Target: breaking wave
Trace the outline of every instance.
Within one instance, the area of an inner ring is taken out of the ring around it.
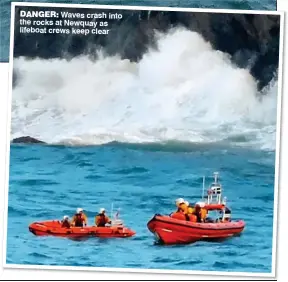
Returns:
[[[276,77],[260,94],[257,89],[257,83],[247,69],[237,68],[231,61],[228,55],[213,48],[200,34],[177,27],[165,34],[157,34],[157,49],[151,49],[136,63],[124,60],[117,56],[106,56],[99,52],[98,59],[93,61],[87,57],[77,57],[69,61],[62,59],[52,59],[48,60],[19,58],[14,60],[14,70],[18,78],[13,90],[12,107],[12,138],[29,135],[49,143],[62,143],[74,145],[94,145],[112,142],[137,143],[185,142],[198,143],[224,142],[270,150],[275,150],[277,107],[277,81]]]

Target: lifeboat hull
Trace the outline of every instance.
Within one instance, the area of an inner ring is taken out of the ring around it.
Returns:
[[[96,237],[105,238],[123,238],[135,236],[135,232],[127,228],[122,226],[102,227],[94,227],[96,226],[88,227],[75,227],[65,228],[61,227],[61,221],[45,221],[43,222],[35,222],[29,225],[29,231],[37,236],[52,236],[72,238]]]
[[[191,243],[202,240],[218,240],[228,238],[240,234],[244,229],[245,225],[244,221],[239,221],[223,223],[196,223],[182,220],[174,219],[168,216],[155,215],[147,224],[148,229],[154,234],[158,242],[165,244],[184,244]]]

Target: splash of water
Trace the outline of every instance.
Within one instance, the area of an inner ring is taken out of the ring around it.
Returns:
[[[216,50],[197,33],[178,28],[157,36],[158,48],[149,50],[138,63],[133,63],[127,60],[121,60],[118,56],[108,57],[100,54],[96,62],[84,56],[75,58],[69,61],[61,59],[48,60],[19,58],[14,61],[14,68],[21,76],[13,91],[12,112],[12,138],[28,135],[38,138],[50,143],[62,142],[72,144],[100,144],[114,141],[135,143],[136,142],[163,142],[171,140],[182,142],[194,142],[201,143],[225,141],[246,144],[272,150],[275,149],[277,89],[277,79],[273,80],[263,93],[258,93],[256,82],[247,70],[234,66],[227,54]]]

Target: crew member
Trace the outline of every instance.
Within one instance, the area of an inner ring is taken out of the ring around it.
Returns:
[[[187,213],[189,214],[193,214],[195,210],[189,203],[188,201],[185,201],[185,203],[187,207]]]
[[[184,215],[186,220],[189,220],[188,211],[188,207],[189,203],[187,202],[185,204],[185,200],[182,198],[178,198],[177,200],[176,198],[175,204],[176,202],[177,209],[176,213],[180,213]],[[188,205],[186,204],[188,203]]]
[[[229,208],[225,207],[225,212],[223,218],[222,216],[222,221],[225,222],[230,222],[231,220],[231,210]],[[222,210],[221,212],[220,210],[220,214],[223,214]]]
[[[185,203],[185,200],[183,198],[179,198],[175,201],[177,208],[177,212],[181,212],[185,214],[187,214],[187,211],[188,207]]]
[[[101,208],[98,215],[96,215],[95,220],[95,225],[98,227],[105,227],[107,223],[110,224],[111,224],[111,221],[107,215],[106,217],[106,212],[104,208]]]
[[[71,224],[76,227],[83,227],[84,225],[87,226],[88,221],[87,217],[84,213],[82,208],[77,208],[76,213],[73,217]]]
[[[188,201],[185,201],[185,205],[187,206],[187,213],[186,218],[188,215],[188,219],[186,219],[192,222],[197,222],[197,218],[194,213],[195,209],[195,208],[192,207]]]
[[[195,204],[195,210],[193,214],[197,217],[197,222],[205,222],[205,221],[207,214],[207,210],[204,208],[205,204],[206,203],[199,202]]]
[[[71,224],[70,223],[69,218],[66,214],[63,218],[63,220],[61,222],[61,227],[66,228],[70,228]]]

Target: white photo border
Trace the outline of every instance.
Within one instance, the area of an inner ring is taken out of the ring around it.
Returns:
[[[281,135],[281,119],[282,113],[281,109],[282,105],[283,71],[284,27],[284,12],[278,11],[242,10],[220,9],[194,8],[158,7],[142,6],[108,5],[51,3],[11,2],[10,44],[9,65],[9,83],[7,125],[6,136],[6,157],[5,184],[4,227],[3,250],[3,268],[22,269],[64,270],[83,271],[92,271],[115,272],[175,274],[212,275],[230,277],[238,276],[259,278],[276,278],[276,266],[278,219],[278,205],[279,183],[280,157]],[[8,215],[9,176],[10,156],[10,146],[11,118],[12,96],[13,88],[12,84],[13,78],[14,42],[15,6],[45,7],[62,8],[87,8],[96,9],[119,10],[158,11],[169,11],[188,12],[224,14],[244,14],[267,15],[278,15],[280,18],[280,31],[279,54],[278,77],[277,110],[276,144],[275,157],[274,202],[273,219],[273,232],[271,273],[237,272],[213,271],[172,270],[155,269],[129,268],[90,267],[68,266],[29,265],[13,264],[7,264],[6,260],[7,252]]]

